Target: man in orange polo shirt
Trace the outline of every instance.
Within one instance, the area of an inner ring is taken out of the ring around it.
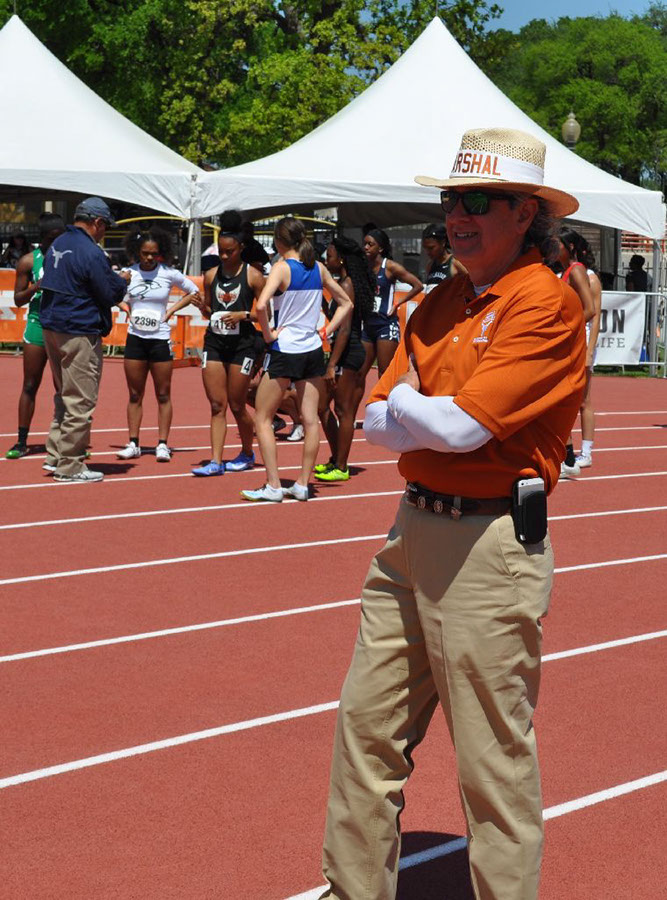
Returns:
[[[437,703],[441,703],[455,748],[461,797],[468,826],[470,873],[477,900],[537,900],[543,833],[540,781],[532,719],[540,684],[541,619],[547,612],[553,576],[553,557],[546,525],[545,497],[556,485],[568,435],[577,414],[585,384],[585,341],[581,305],[576,294],[542,263],[556,251],[555,220],[578,209],[576,198],[543,184],[545,145],[528,134],[504,129],[478,129],[465,133],[450,178],[417,178],[418,183],[440,186],[450,245],[467,272],[437,286],[412,315],[395,358],[369,398],[364,429],[368,440],[401,453],[398,466],[408,485],[386,544],[372,562],[362,594],[361,627],[342,695],[336,731],[324,850],[324,873],[331,886],[323,896],[337,900],[391,900],[395,897],[400,845],[398,818],[403,805],[402,789],[412,769],[411,752],[423,738]]]

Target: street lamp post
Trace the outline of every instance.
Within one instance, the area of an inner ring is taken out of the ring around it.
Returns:
[[[581,133],[581,127],[576,119],[573,111],[570,112],[563,124],[561,130],[563,141],[570,150],[574,150]]]

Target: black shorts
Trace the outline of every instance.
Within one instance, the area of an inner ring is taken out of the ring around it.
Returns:
[[[360,371],[364,364],[366,355],[365,349],[358,335],[352,334],[349,339],[344,351],[338,361],[338,367],[356,372]]]
[[[362,339],[367,342],[372,343],[382,340],[400,342],[400,327],[397,315],[385,316],[374,314],[365,321],[362,333]]]
[[[243,374],[251,374],[257,357],[261,355],[264,345],[261,335],[245,337],[224,338],[207,331],[204,338],[203,357],[202,367],[205,367],[207,363],[212,361],[241,366]]]
[[[271,379],[284,378],[294,382],[321,377],[325,374],[326,368],[324,350],[320,347],[314,350],[303,353],[288,353],[272,349],[268,352],[265,361],[264,368]]]
[[[170,362],[174,359],[171,350],[171,342],[167,339],[143,338],[128,333],[124,350],[124,359],[138,360],[150,362]]]

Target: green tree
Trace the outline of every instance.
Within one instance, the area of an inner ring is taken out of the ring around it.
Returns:
[[[229,166],[277,151],[308,132],[343,107],[398,58],[429,22],[435,11],[433,0],[226,0],[72,0],[58,6],[50,0],[32,0],[19,10],[29,28],[84,82],[135,123],[193,161]],[[492,56],[493,38],[484,38],[485,25],[502,10],[484,0],[455,0],[440,5],[440,14],[459,41],[474,55]],[[0,0],[0,21],[5,21],[13,11],[13,0]]]
[[[667,168],[667,49],[661,32],[664,22],[654,8],[652,23],[639,19],[627,20],[617,15],[600,18],[561,19],[553,24],[540,19],[529,23],[515,36],[505,35],[507,54],[504,59],[486,67],[487,73],[514,102],[544,128],[560,140],[560,127],[571,108],[583,128],[576,152],[603,169],[634,183],[653,187],[660,186]]]

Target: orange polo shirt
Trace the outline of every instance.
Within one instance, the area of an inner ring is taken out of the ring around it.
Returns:
[[[480,449],[463,453],[445,453],[427,449],[401,454],[398,469],[405,478],[441,493],[481,498],[508,497],[517,478],[541,476],[549,493],[557,483],[567,441],[582,400],[585,386],[585,332],[579,295],[543,265],[539,252],[534,249],[518,258],[502,277],[477,298],[469,278],[459,275],[432,290],[411,316],[394,359],[370,395],[368,403],[386,399],[398,378],[408,370],[408,354],[414,354],[421,384],[421,393],[427,396],[454,396],[456,404],[492,432],[493,437]]]

